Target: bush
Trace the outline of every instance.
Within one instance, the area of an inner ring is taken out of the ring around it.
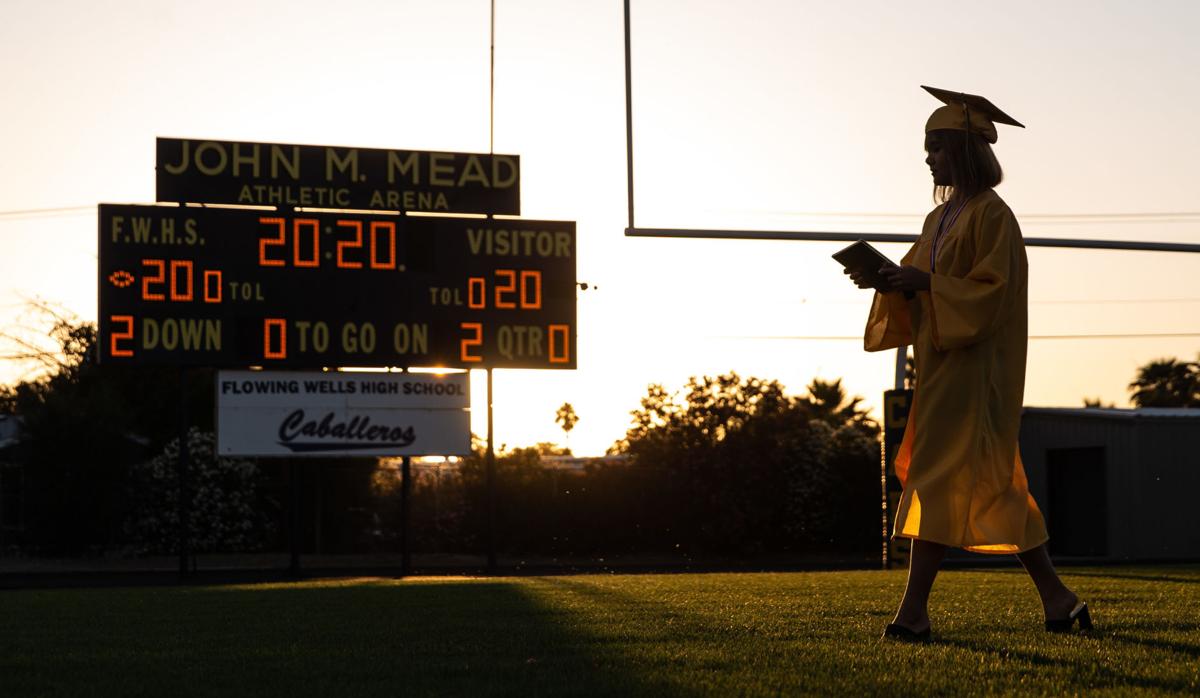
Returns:
[[[778,383],[733,375],[691,380],[681,401],[658,386],[651,386],[625,439],[613,449],[626,458],[574,471],[547,467],[543,456],[556,454],[544,445],[497,454],[495,523],[496,549],[505,553],[565,556],[641,554],[722,555],[828,552],[855,554],[876,550],[880,541],[880,458],[878,430],[857,407],[857,398],[846,402],[839,384],[814,382],[809,396],[788,398]],[[417,551],[482,552],[486,543],[489,510],[485,458],[481,448],[448,473],[414,478],[412,547]],[[397,498],[394,475],[382,478],[391,503]],[[393,506],[387,524],[399,527],[399,508]]]
[[[267,514],[272,505],[263,495],[263,477],[253,461],[216,457],[214,434],[191,428],[188,438],[189,549],[194,553],[260,550],[271,533],[272,525]],[[127,530],[131,541],[141,553],[164,554],[179,551],[179,439],[170,442],[158,456],[131,468],[131,493],[132,511]]]

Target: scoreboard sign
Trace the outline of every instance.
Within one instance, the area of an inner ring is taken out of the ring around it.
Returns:
[[[402,373],[266,371],[220,371],[216,383],[218,451],[219,455],[254,456],[399,456],[464,455],[470,454],[469,401],[468,373],[441,375]]]
[[[520,215],[520,157],[513,155],[460,153],[161,138],[156,139],[156,175],[157,201],[375,210]]]
[[[577,363],[575,336],[575,224],[571,222],[411,216],[345,212],[299,213],[245,209],[101,204],[99,219],[99,343],[103,362],[223,367],[428,366],[574,369]]]

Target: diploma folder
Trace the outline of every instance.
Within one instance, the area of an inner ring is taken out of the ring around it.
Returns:
[[[869,283],[877,290],[886,291],[890,290],[887,279],[879,273],[879,269],[885,265],[896,266],[893,262],[868,243],[861,239],[846,247],[831,256],[849,270],[861,272]]]

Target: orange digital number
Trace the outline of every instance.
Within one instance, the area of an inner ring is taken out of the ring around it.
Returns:
[[[520,273],[520,285],[521,289],[520,300],[520,307],[523,309],[536,310],[542,308],[542,272],[537,270],[522,270]],[[528,300],[530,287],[533,289],[534,296],[532,301]]]
[[[204,272],[204,277],[203,290],[205,303],[222,303],[222,272],[219,270],[209,270]],[[215,285],[215,293],[210,293],[210,287]],[[210,284],[210,280],[215,280],[215,284]]]
[[[286,333],[286,320],[281,318],[264,318],[264,358],[269,359],[287,359]],[[278,343],[273,346],[272,339],[272,328],[278,329]]]
[[[143,259],[142,263],[144,267],[157,268],[157,275],[143,275],[142,284],[142,296],[143,300],[154,301],[161,301],[165,300],[165,293],[152,293],[150,290],[150,284],[160,284],[164,282],[166,277],[165,266],[165,260],[159,259]]]
[[[388,221],[373,221],[370,226],[370,266],[374,269],[394,269],[396,265],[396,228],[395,223]],[[386,231],[388,239],[386,246],[378,244],[378,234],[380,230]],[[388,256],[386,261],[379,261],[377,251],[381,248],[386,249]]]
[[[362,248],[362,222],[354,220],[338,220],[335,224],[339,227],[351,228],[354,232],[355,236],[353,241],[347,240],[341,240],[337,242],[336,249],[336,263],[338,268],[352,268],[356,269],[364,267],[362,262],[348,261],[345,258],[345,250],[348,248]]]
[[[461,340],[460,351],[460,359],[464,362],[468,362],[473,363],[482,361],[482,357],[477,354],[473,354],[468,350],[473,347],[478,347],[482,345],[482,323],[461,323],[461,329],[466,330],[472,330],[474,334],[474,338],[465,338]]]
[[[109,320],[115,324],[122,321],[125,325],[124,331],[119,332],[114,329],[111,333],[110,350],[110,355],[114,357],[132,357],[134,354],[133,349],[122,349],[118,348],[118,341],[127,339],[132,340],[134,333],[133,327],[134,323],[133,317],[128,315],[112,315]]]
[[[260,223],[264,225],[273,225],[277,226],[278,234],[277,238],[263,238],[259,240],[260,266],[285,266],[285,261],[282,259],[268,259],[266,250],[268,246],[283,246],[285,243],[285,220],[280,217],[260,217]]]
[[[565,324],[551,324],[549,327],[549,363],[569,363],[570,357],[570,326]]]
[[[508,283],[504,284],[498,282],[495,289],[495,297],[494,308],[510,309],[518,307],[516,301],[510,300],[502,300],[503,294],[512,294],[516,292],[517,288],[517,274],[515,270],[505,269],[501,269],[494,271],[497,279],[507,277]]]
[[[486,282],[484,278],[480,277],[470,277],[468,280],[468,307],[472,309],[482,309],[486,307]]]
[[[170,260],[170,297],[171,301],[184,302],[192,301],[194,296],[194,286],[193,263],[191,260]],[[186,273],[186,278],[185,291],[182,292],[178,291],[179,269],[183,269]]]
[[[296,267],[310,268],[319,266],[319,221],[315,219],[294,219],[293,224],[294,248],[293,262]],[[311,232],[311,259],[302,259],[301,231],[303,227],[308,227]]]

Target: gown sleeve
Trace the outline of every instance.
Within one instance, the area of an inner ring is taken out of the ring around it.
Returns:
[[[877,291],[874,297],[867,324],[864,340],[864,349],[869,352],[880,351],[912,344],[911,322],[907,302],[902,293],[896,292],[881,293]]]
[[[873,300],[864,336],[864,349],[869,352],[898,348],[913,343],[909,303],[901,292],[880,292],[876,291]],[[915,251],[914,245],[899,262],[901,266],[910,263]]]
[[[1022,273],[1023,242],[1016,218],[1006,206],[996,206],[986,211],[974,232],[974,259],[970,270],[964,278],[935,273],[931,275],[930,297],[933,335],[933,342],[936,348],[943,351],[969,346],[989,336],[1005,321],[1013,296],[1012,290],[1021,280],[1015,277]]]

